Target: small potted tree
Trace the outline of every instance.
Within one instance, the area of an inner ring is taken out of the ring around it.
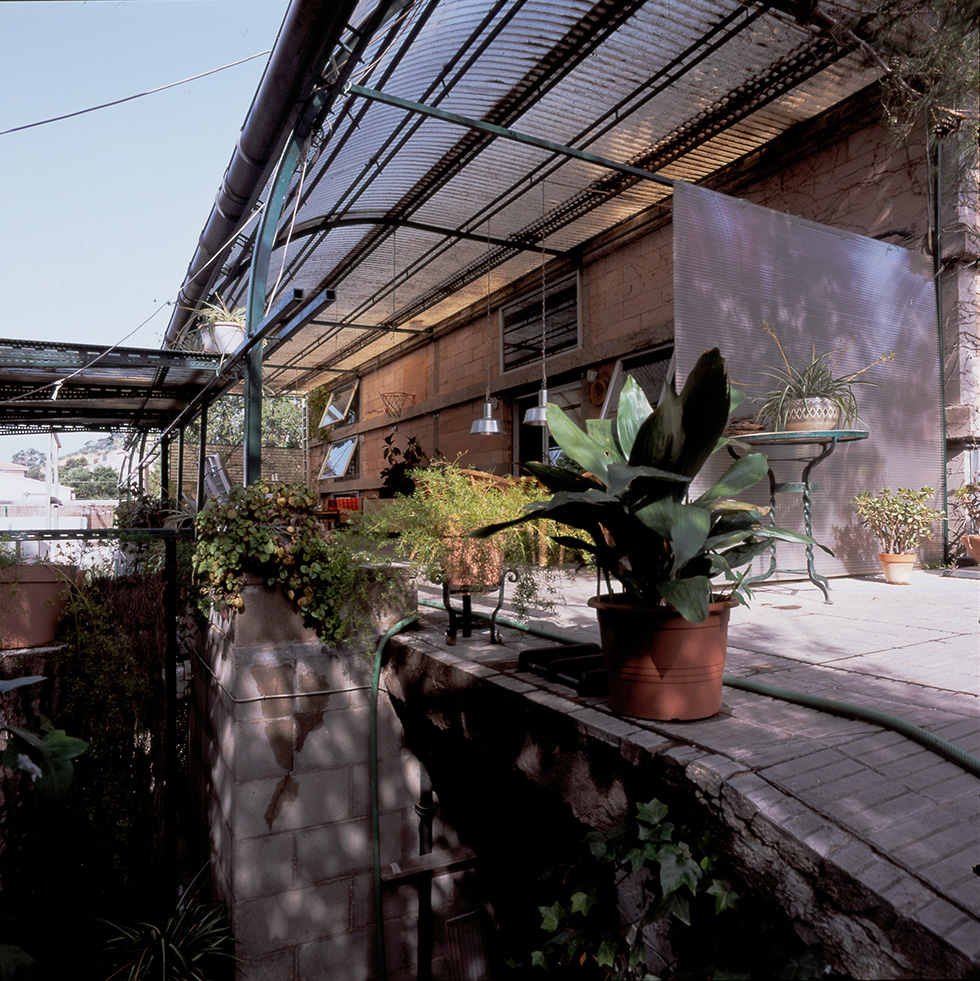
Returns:
[[[480,528],[479,535],[491,535],[523,522],[548,518],[585,533],[586,538],[559,534],[557,542],[592,555],[599,572],[599,594],[588,601],[598,616],[612,709],[623,714],[660,720],[705,718],[719,712],[730,608],[749,597],[744,573],[735,571],[768,549],[774,539],[814,545],[813,539],[766,523],[767,508],[733,499],[767,475],[766,456],[756,452],[738,459],[716,483],[692,500],[687,489],[712,454],[728,442],[722,437],[732,408],[742,399],[730,390],[723,359],[716,348],[700,357],[679,395],[671,385],[655,410],[632,378],[621,391],[616,420],[589,420],[587,433],[553,404],[547,406],[547,423],[571,466],[523,465],[554,494],[546,501],[530,504],[522,515],[506,523]],[[712,581],[721,575],[729,581],[726,587]],[[612,590],[615,578],[622,591]]]
[[[933,487],[924,487],[917,490],[899,488],[896,496],[886,487],[876,494],[862,492],[854,497],[854,508],[862,524],[867,527],[878,537],[881,547],[879,556],[886,582],[893,584],[908,584],[919,544],[929,535],[932,522],[945,519],[942,511],[931,507],[925,502],[933,496]]]
[[[954,492],[954,498],[957,508],[965,514],[969,528],[961,537],[961,541],[966,551],[980,564],[980,472],[974,476],[973,482],[963,485]]]
[[[784,364],[763,373],[777,383],[763,394],[757,418],[773,430],[794,432],[839,430],[860,421],[855,388],[859,385],[874,385],[871,379],[859,377],[879,364],[893,360],[894,352],[884,354],[860,370],[839,372],[838,368],[847,348],[838,345],[828,351],[818,353],[814,347],[809,358],[790,363],[774,329],[764,322],[763,327],[776,343]]]

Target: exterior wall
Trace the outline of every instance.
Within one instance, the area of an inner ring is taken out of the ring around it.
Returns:
[[[358,981],[376,976],[370,734],[371,660],[323,646],[281,595],[258,586],[245,588],[246,611],[229,622],[213,617],[205,647],[206,671],[196,670],[190,739],[192,792],[209,832],[212,870],[217,895],[226,902],[237,943],[238,981],[289,981],[334,977]],[[413,807],[419,797],[419,763],[404,747],[400,722],[383,690],[377,704],[380,850],[383,865],[418,855],[418,820]],[[414,978],[416,905],[414,888],[385,889],[384,906],[389,978]],[[443,890],[433,902],[437,909],[450,900],[452,882],[440,878]],[[447,844],[440,824],[434,833],[436,848]],[[437,976],[446,951],[437,946]]]
[[[712,189],[848,231],[881,238],[915,250],[927,251],[930,221],[929,172],[924,135],[916,146],[897,146],[879,122],[880,106],[873,96],[857,97],[832,114],[806,125],[728,170]],[[502,472],[511,469],[513,444],[511,399],[538,389],[540,366],[499,375],[499,336],[494,331],[491,354],[493,394],[502,400],[495,414],[507,424],[507,436],[470,439],[469,423],[479,416],[486,382],[486,310],[473,308],[467,317],[437,327],[432,340],[390,360],[361,378],[361,422],[348,431],[362,434],[360,476],[355,480],[321,483],[321,491],[373,493],[380,483],[382,440],[396,423],[401,434],[418,436],[425,449],[451,459],[466,450],[468,465]],[[579,266],[556,262],[548,270],[549,277],[580,269],[582,348],[548,360],[548,380],[569,382],[592,366],[600,370],[618,358],[673,339],[673,259],[669,210],[637,216],[583,249]],[[951,187],[944,205],[946,271],[943,283],[951,489],[969,477],[968,449],[980,440],[980,369],[976,255],[975,171]],[[397,420],[381,414],[381,391],[412,391],[417,399]],[[530,280],[493,298],[494,309],[535,287]]]

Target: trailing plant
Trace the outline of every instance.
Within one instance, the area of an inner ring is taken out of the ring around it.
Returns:
[[[232,487],[227,500],[211,498],[197,517],[197,539],[192,564],[197,577],[202,612],[226,608],[241,610],[244,606],[242,591],[246,574],[258,575],[267,586],[279,588],[326,643],[336,643],[364,634],[365,624],[357,621],[357,609],[367,599],[369,584],[381,578],[393,581],[397,572],[384,573],[392,564],[381,552],[379,539],[363,532],[340,530],[328,535],[316,513],[317,497],[306,485],[260,481],[247,487],[239,485]]]
[[[204,899],[203,892],[205,868],[196,875],[179,901],[174,911],[162,925],[146,922],[128,925],[104,921],[111,932],[105,947],[105,956],[113,981],[214,981],[218,977],[230,976],[230,967],[237,959],[234,955],[234,941],[223,904]]]
[[[524,522],[550,519],[585,533],[589,538],[573,537],[559,530],[555,541],[591,554],[610,594],[614,578],[621,584],[626,602],[641,606],[673,606],[691,623],[706,620],[712,595],[725,595],[744,603],[750,594],[738,569],[769,548],[772,540],[817,544],[809,537],[763,523],[769,509],[732,498],[759,482],[767,473],[766,456],[753,452],[736,461],[715,484],[691,501],[687,489],[712,454],[729,442],[722,437],[731,409],[742,397],[730,391],[722,355],[715,349],[700,356],[679,395],[670,384],[661,403],[653,410],[636,381],[628,379],[621,392],[616,420],[588,420],[586,432],[552,403],[547,406],[547,422],[562,451],[584,471],[535,463],[522,465],[554,494],[548,500],[530,503],[518,517],[481,527],[475,534],[484,537],[511,530]],[[725,590],[711,579],[724,574],[730,585]]]
[[[411,495],[417,485],[411,475],[413,470],[423,467],[428,457],[415,436],[409,436],[403,451],[394,444],[394,434],[389,434],[384,440],[385,447],[383,453],[387,466],[381,471],[382,485],[378,497],[385,499],[393,498],[397,495]]]
[[[488,518],[512,523],[526,506],[545,497],[534,480],[503,477],[462,467],[458,462],[433,462],[429,467],[410,471],[417,490],[410,496],[398,496],[381,512],[365,514],[360,526],[380,536],[396,528],[395,550],[415,564],[423,578],[435,584],[465,585],[473,593],[496,591],[502,575],[508,571],[515,586],[513,601],[517,616],[525,619],[531,607],[547,607],[555,588],[556,570],[542,563],[541,538],[525,529],[511,527],[494,542],[469,537]]]
[[[876,494],[862,492],[854,497],[854,508],[862,524],[873,532],[879,540],[882,552],[888,554],[911,554],[915,552],[922,540],[929,536],[931,524],[945,518],[943,511],[929,506],[925,502],[932,497],[934,492],[932,487],[924,487],[918,490],[899,488],[896,496],[886,487]]]
[[[581,853],[547,873],[542,882],[552,901],[538,907],[545,940],[528,958],[538,974],[604,979],[715,978],[826,978],[832,975],[818,945],[804,945],[778,907],[762,898],[735,891],[735,878],[717,841],[710,835],[668,820],[669,807],[655,798],[637,805],[633,818],[609,832],[591,831],[584,837]],[[521,969],[518,976],[527,976],[528,968],[511,962]],[[647,963],[651,950],[658,964]]]
[[[543,947],[532,954],[532,965],[552,972],[572,966],[595,965],[601,977],[629,979],[649,977],[645,961],[647,928],[671,917],[690,927],[692,898],[702,893],[712,896],[716,915],[735,906],[738,897],[725,880],[708,876],[714,864],[711,856],[682,838],[678,828],[666,819],[669,808],[655,798],[637,806],[634,821],[610,833],[592,832],[586,836],[589,854],[563,873],[561,898],[550,905],[540,906],[541,928],[549,936]],[[622,918],[618,892],[630,880],[641,896],[628,915]]]
[[[245,326],[246,310],[242,305],[237,307],[229,305],[226,301],[216,294],[214,301],[205,303],[198,312],[198,318],[203,326],[212,326],[218,322],[236,323]]]
[[[763,401],[757,416],[776,431],[785,425],[792,400],[824,399],[833,404],[840,414],[840,426],[845,427],[860,420],[855,389],[857,385],[877,385],[869,379],[859,377],[877,365],[894,360],[894,352],[886,353],[857,371],[839,371],[840,362],[854,341],[843,347],[840,343],[828,351],[818,353],[814,345],[809,358],[790,363],[774,329],[763,321],[763,329],[775,340],[784,365],[762,373],[775,381],[776,385],[761,396]]]

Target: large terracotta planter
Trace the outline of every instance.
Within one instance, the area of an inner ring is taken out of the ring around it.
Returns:
[[[77,571],[69,567],[40,564],[23,564],[0,569],[0,649],[5,650],[42,646],[54,641],[59,618],[67,602],[69,585]]]
[[[980,534],[964,534],[961,538],[961,542],[966,551],[980,564]]]
[[[671,608],[653,608],[633,606],[607,598],[592,597],[588,602],[596,611],[600,629],[602,649],[609,685],[610,706],[619,714],[660,721],[703,719],[717,714],[721,707],[723,674],[727,649],[727,632],[732,602],[711,603],[708,619],[701,623],[690,623]]]
[[[886,582],[892,584],[908,584],[916,558],[915,554],[901,554],[879,553],[879,557]]]

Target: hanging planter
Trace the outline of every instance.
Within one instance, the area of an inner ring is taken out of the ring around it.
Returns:
[[[233,308],[228,306],[219,296],[215,302],[205,304],[199,314],[200,327],[199,332],[203,350],[207,353],[224,355],[234,353],[246,338],[245,319],[246,313],[243,307]]]

